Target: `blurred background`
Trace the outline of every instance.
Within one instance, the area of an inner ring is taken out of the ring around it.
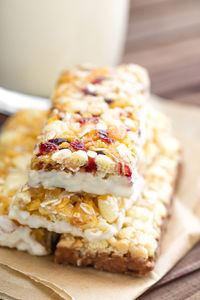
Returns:
[[[122,60],[124,62],[129,62],[134,61],[146,67],[150,71],[152,86],[152,92],[165,98],[177,100],[183,102],[196,104],[200,105],[200,0],[130,0],[130,12],[128,29],[125,50]]]
[[[44,97],[49,97],[60,72],[64,68],[83,62],[89,62],[106,65],[115,65],[122,62],[127,63],[133,62],[140,64],[149,70],[152,84],[152,92],[164,98],[200,105],[200,0],[89,0],[16,0],[0,0],[0,86],[16,91]]]

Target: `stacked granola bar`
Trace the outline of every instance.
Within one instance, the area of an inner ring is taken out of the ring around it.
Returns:
[[[97,269],[113,272],[136,272],[142,275],[153,269],[157,255],[159,251],[161,236],[164,231],[174,190],[177,173],[177,162],[179,159],[179,155],[177,151],[179,148],[177,141],[168,136],[160,136],[159,144],[155,150],[155,145],[148,141],[145,145],[146,159],[156,150],[157,153],[151,163],[144,172],[144,183],[142,192],[133,203],[129,209],[125,211],[125,216],[123,224],[119,231],[110,239],[105,238],[97,241],[91,241],[85,238],[80,237],[76,237],[71,234],[63,234],[57,246],[55,257],[56,262],[60,263],[77,265],[82,267],[92,265]],[[159,134],[156,128],[155,129],[154,135]]]
[[[152,269],[161,236],[163,220],[167,217],[169,204],[172,196],[179,162],[180,144],[170,135],[170,125],[165,116],[149,107],[148,101],[149,89],[149,80],[146,71],[137,65],[123,65],[114,69],[108,68],[97,68],[85,65],[74,68],[63,73],[59,80],[53,96],[51,107],[45,124],[35,146],[27,183],[23,186],[13,199],[9,214],[10,218],[17,220],[20,224],[27,225],[32,228],[42,228],[62,234],[55,255],[55,259],[58,263],[73,264],[80,266],[92,265],[96,268],[108,271],[122,272],[135,271],[142,274]]]
[[[8,216],[9,209],[12,198],[15,194],[18,188],[22,186],[27,180],[27,172],[31,161],[31,157],[37,135],[38,135],[42,127],[46,113],[42,111],[25,110],[18,113],[7,121],[0,136],[0,246],[6,246],[12,248],[16,248],[19,250],[25,250],[34,255],[44,255],[50,253],[51,249],[52,234],[45,229],[32,229],[27,226],[20,225],[18,222],[11,220]]]

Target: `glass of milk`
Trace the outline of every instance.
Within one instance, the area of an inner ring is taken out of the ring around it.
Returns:
[[[65,68],[79,63],[88,62],[100,65],[114,65],[119,63],[123,49],[126,33],[128,14],[129,0],[19,0],[0,0],[0,86],[25,93],[42,96],[49,96],[54,86],[59,73]]]

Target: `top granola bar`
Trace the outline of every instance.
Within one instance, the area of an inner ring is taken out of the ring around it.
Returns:
[[[83,191],[88,193],[101,194],[110,193],[127,197],[131,195],[134,189],[134,183],[137,176],[137,168],[140,151],[145,139],[144,127],[145,121],[145,100],[148,96],[149,86],[149,80],[146,71],[137,65],[122,65],[114,69],[102,68],[96,68],[88,66],[79,66],[63,73],[59,80],[53,96],[52,103],[46,124],[35,148],[29,179],[29,186],[36,187],[42,185],[46,188],[57,187],[63,188],[70,192],[78,192]]]

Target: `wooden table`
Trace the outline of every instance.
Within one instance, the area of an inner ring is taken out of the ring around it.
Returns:
[[[200,0],[130,0],[130,18],[127,35],[127,41],[123,58],[123,62],[135,62],[142,65],[148,69],[150,73],[152,84],[152,92],[165,98],[200,105]]]
[[[122,61],[126,63],[131,62],[141,64],[149,70],[152,84],[152,92],[164,98],[196,105],[200,105],[200,0],[131,0],[129,24],[127,34],[127,39],[124,54]],[[186,299],[195,300],[200,299],[200,242],[166,277],[154,288],[138,299],[143,300],[147,300],[174,299],[179,300]]]

